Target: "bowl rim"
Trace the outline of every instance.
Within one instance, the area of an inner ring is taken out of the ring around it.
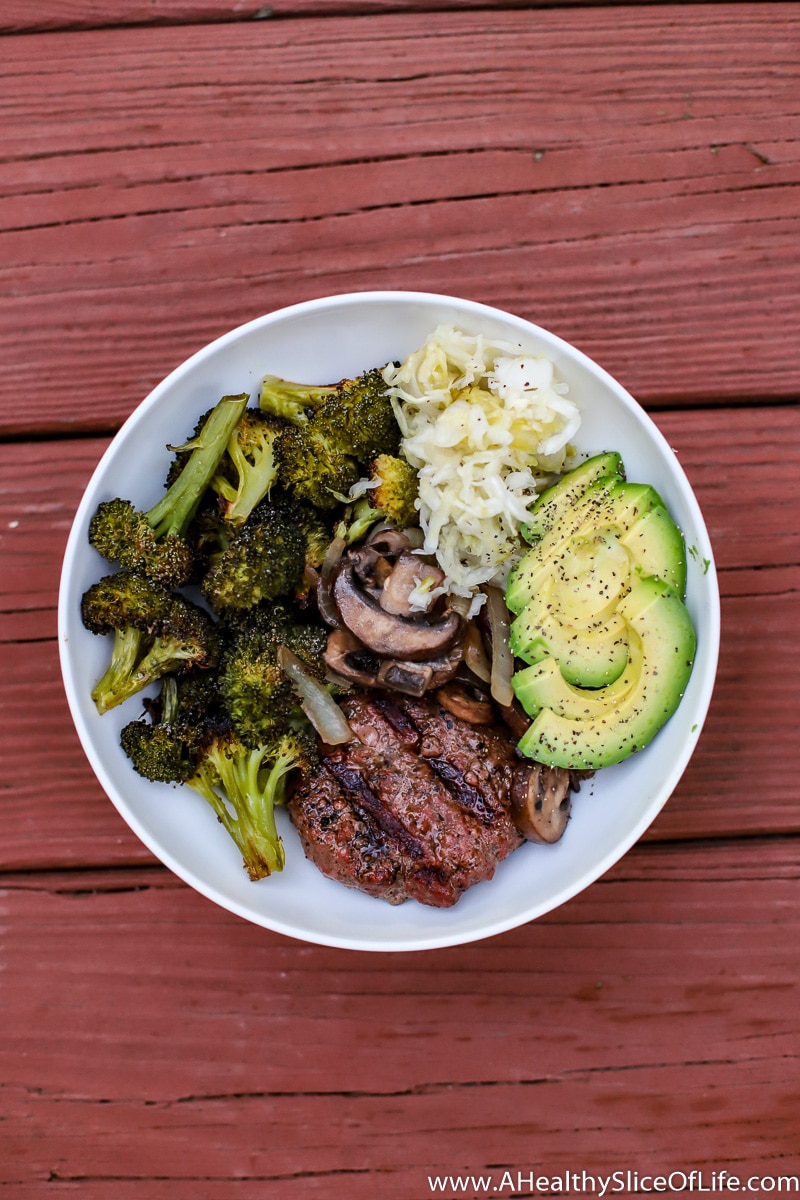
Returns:
[[[207,899],[244,920],[298,941],[341,949],[371,952],[403,952],[445,948],[490,938],[545,916],[588,888],[620,861],[649,827],[674,792],[691,759],[708,713],[718,670],[721,621],[721,608],[716,564],[702,511],[685,473],[659,428],[640,403],[607,370],[576,346],[534,322],[498,307],[451,294],[397,289],[334,293],[298,302],[256,316],[215,337],[178,364],[150,390],[123,421],[93,469],[76,508],[64,551],[58,590],[57,631],[62,681],[70,713],[83,751],[102,789],[131,830],[162,865]],[[662,778],[657,795],[624,837],[576,881],[552,892],[547,900],[472,929],[423,937],[417,932],[391,942],[307,931],[274,915],[257,913],[223,894],[158,842],[119,790],[94,749],[94,736],[85,722],[72,669],[72,649],[68,632],[70,606],[74,604],[73,574],[78,553],[84,542],[87,515],[96,503],[94,492],[116,447],[132,426],[137,425],[170,389],[205,360],[252,331],[296,316],[373,301],[455,306],[480,318],[481,314],[514,326],[564,352],[604,381],[621,402],[642,423],[673,467],[692,517],[694,535],[704,538],[706,588],[704,666],[699,691],[695,699],[695,740],[673,759],[670,771]]]

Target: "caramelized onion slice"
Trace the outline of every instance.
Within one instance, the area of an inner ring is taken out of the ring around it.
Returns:
[[[464,662],[476,676],[485,683],[491,683],[491,665],[483,643],[483,640],[476,622],[472,621],[468,626],[464,642]]]
[[[328,626],[335,628],[339,625],[339,617],[331,595],[331,587],[333,575],[338,566],[346,547],[344,539],[336,536],[329,545],[320,568],[316,591],[316,595],[319,612],[322,618]]]
[[[337,745],[352,740],[354,735],[344,714],[325,686],[311,674],[299,658],[284,645],[278,649],[278,664],[293,684],[300,698],[301,707],[322,740],[328,745]]]
[[[487,597],[487,614],[491,635],[491,695],[500,706],[507,706],[512,703],[514,696],[511,684],[514,663],[509,644],[509,615],[503,592],[497,587],[487,586],[484,591]]]

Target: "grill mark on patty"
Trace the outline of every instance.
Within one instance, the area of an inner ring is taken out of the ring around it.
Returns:
[[[399,706],[387,697],[383,696],[376,696],[372,702],[375,708],[400,737],[405,745],[413,749],[417,749],[419,745],[421,730]]]
[[[386,700],[386,706],[396,709],[403,722],[417,731],[419,742],[418,748],[420,755],[443,784],[456,803],[486,825],[492,825],[497,819],[497,801],[468,780],[461,769],[446,756],[446,749],[442,742],[442,736],[437,736],[436,724],[443,726],[446,735],[451,735],[455,727],[454,719],[446,709],[437,705],[433,710],[402,698],[398,703]],[[479,738],[472,749],[481,759],[486,753],[486,746]],[[419,717],[415,721],[415,710]],[[388,721],[392,719],[385,712]]]
[[[396,905],[409,898],[442,908],[454,904],[466,888],[493,876],[496,866],[523,841],[512,821],[507,801],[513,765],[513,748],[503,729],[479,731],[451,715],[431,698],[415,699],[398,694],[349,695],[341,702],[356,737],[344,745],[323,747],[319,766],[298,784],[287,806],[308,855],[330,877]]]
[[[384,804],[380,796],[373,791],[361,774],[355,767],[333,758],[328,758],[323,765],[330,772],[350,798],[354,806],[358,807],[371,818],[383,833],[397,841],[405,850],[415,858],[426,858],[425,848]]]
[[[426,757],[425,761],[431,768],[460,806],[473,814],[484,823],[490,823],[497,817],[496,807],[489,804],[481,791],[467,782],[462,772],[446,759],[437,757]]]

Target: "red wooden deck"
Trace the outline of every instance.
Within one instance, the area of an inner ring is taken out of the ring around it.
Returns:
[[[74,1194],[84,1200],[255,1200],[260,1197],[418,1200],[446,1196],[547,1194],[592,1194],[584,1177],[620,1172],[607,1194],[646,1193],[660,1174],[722,1191],[724,1170],[787,1194],[800,1176],[800,868],[799,642],[800,314],[800,8],[794,2],[609,5],[319,0],[39,0],[5,0],[0,11],[0,785],[0,1197],[17,1200]],[[89,771],[66,710],[57,661],[55,607],[61,554],[79,495],[110,436],[155,382],[207,339],[259,313],[319,294],[377,287],[453,292],[511,309],[578,343],[630,387],[675,445],[705,512],[721,573],[723,640],[717,690],[698,750],[676,793],[645,838],[608,875],[555,913],[509,934],[455,950],[382,956],[312,947],[248,925],[195,894],[152,859],[119,818]]]

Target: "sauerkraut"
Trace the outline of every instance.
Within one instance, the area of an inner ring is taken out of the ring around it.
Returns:
[[[523,352],[522,345],[471,335],[442,324],[399,366],[390,363],[384,372],[402,434],[401,451],[418,472],[420,522],[424,535],[423,553],[434,554],[446,575],[450,592],[472,597],[483,583],[504,585],[510,568],[520,553],[520,525],[526,520],[529,506],[555,473],[565,470],[572,440],[580,425],[580,411],[567,395],[567,385],[556,380],[553,363],[546,357]]]

